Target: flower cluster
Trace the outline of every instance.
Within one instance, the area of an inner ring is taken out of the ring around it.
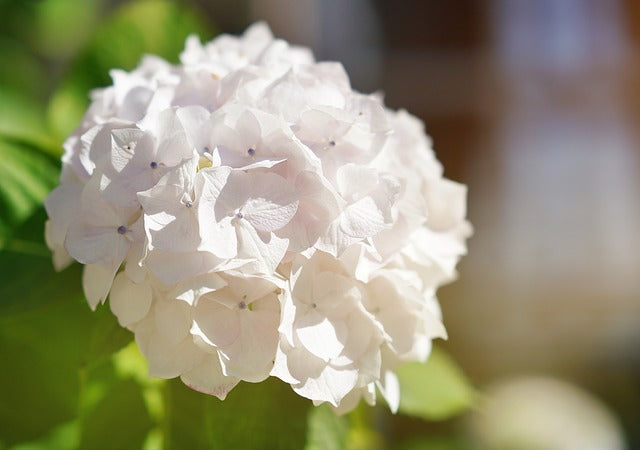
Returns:
[[[148,361],[150,375],[165,378],[180,377],[189,387],[222,398],[240,381],[259,382],[272,375],[290,384],[294,391],[318,404],[328,402],[339,411],[351,410],[361,398],[372,404],[378,390],[395,411],[400,390],[392,369],[404,361],[426,360],[433,338],[445,336],[435,292],[438,286],[452,279],[471,227],[465,219],[466,187],[445,179],[420,121],[406,112],[386,110],[379,96],[354,92],[340,63],[315,62],[310,52],[274,38],[265,24],[255,24],[240,38],[224,35],[204,45],[190,36],[178,66],[148,55],[133,72],[112,70],[113,85],[93,92],[92,103],[79,128],[65,141],[61,182],[45,202],[49,217],[45,234],[58,269],[75,260],[84,264],[83,288],[92,309],[107,298],[120,324],[134,332],[137,344]]]

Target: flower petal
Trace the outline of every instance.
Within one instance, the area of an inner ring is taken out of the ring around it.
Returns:
[[[215,396],[221,400],[224,400],[229,392],[240,382],[237,378],[225,376],[222,372],[217,356],[206,356],[199,365],[187,372],[181,375],[181,379],[186,385],[195,390],[204,393]]]
[[[110,306],[112,311],[117,318],[119,323],[125,327],[142,319],[146,316],[150,308],[152,300],[152,292],[151,287],[147,282],[135,283],[128,278],[123,271],[115,277],[110,294]]]
[[[88,264],[84,266],[82,279],[83,291],[92,310],[95,310],[99,303],[104,303],[111,288],[117,268],[117,267],[108,268],[100,264]]]
[[[338,356],[344,348],[344,344],[343,340],[346,340],[347,331],[345,325],[339,322],[334,323],[313,309],[306,314],[296,319],[294,324],[296,335],[305,348],[318,357],[326,361]]]

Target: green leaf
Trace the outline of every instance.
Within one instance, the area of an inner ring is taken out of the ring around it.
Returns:
[[[153,425],[146,408],[140,386],[132,380],[113,381],[109,379],[104,393],[99,402],[83,417],[80,449],[98,450],[103,449],[137,449],[141,447]]]
[[[80,426],[76,419],[53,428],[52,430],[43,437],[37,440],[26,443],[22,443],[12,447],[11,450],[75,450],[78,448],[80,435]]]
[[[61,154],[63,149],[62,145],[65,140],[81,122],[83,116],[88,107],[89,99],[88,89],[85,82],[82,85],[76,84],[72,81],[64,81],[55,91],[52,95],[47,106],[46,117],[48,125],[57,144],[56,144]]]
[[[426,363],[411,363],[400,366],[396,372],[399,378],[401,395],[399,411],[407,415],[429,420],[444,420],[462,412],[474,404],[475,392],[460,369],[450,357],[443,351],[435,347]]]
[[[346,450],[385,450],[388,446],[385,438],[378,428],[380,423],[377,416],[381,409],[373,408],[364,402],[362,400],[354,410],[349,413],[349,432],[347,437]],[[386,410],[385,414],[390,414]]]
[[[309,413],[308,420],[307,442],[304,450],[342,450],[346,448],[349,429],[349,420],[344,416],[338,416],[328,405],[322,405],[311,409]]]
[[[50,157],[29,146],[0,139],[0,187],[0,249],[11,234],[11,230],[26,220],[37,209],[53,187],[57,184],[59,169],[57,163]]]
[[[20,92],[22,96],[27,97],[31,100],[42,99],[46,96],[46,92],[49,80],[41,62],[35,56],[26,45],[18,40],[4,36],[0,36],[0,86],[6,91],[12,93]],[[14,113],[11,107],[3,106],[2,111],[6,113]]]
[[[90,43],[86,57],[92,61],[97,67],[105,72],[100,77],[107,77],[106,71],[112,68],[121,68],[129,70],[135,67],[143,54],[153,54],[167,59],[173,62],[177,62],[179,53],[183,50],[185,40],[188,35],[193,33],[202,34],[206,33],[206,27],[196,14],[185,7],[174,2],[159,0],[140,0],[126,4],[114,13],[97,31]]]
[[[7,329],[9,325],[3,319],[0,334],[0,352],[3,356],[2,362],[4,370],[0,371],[0,422],[3,426],[0,430],[0,440],[9,445],[19,442],[32,440],[48,432],[52,427],[71,420],[75,417],[79,390],[79,383],[76,366],[72,365],[68,351],[45,344],[55,336],[43,334],[40,342],[33,343],[31,337],[22,339],[17,329],[18,322],[11,323],[11,329]],[[29,316],[18,323],[23,326],[29,326]]]
[[[5,249],[0,252],[0,271],[2,278],[0,285],[0,353],[4,369],[0,374],[0,441],[8,445],[20,442],[31,442],[51,433],[52,428],[75,419],[77,415],[82,375],[88,367],[110,358],[111,353],[131,340],[131,334],[118,326],[117,321],[106,307],[100,307],[96,313],[91,312],[82,293],[81,284],[81,266],[73,265],[60,273],[55,272],[49,258]],[[43,226],[45,211],[41,208],[15,232],[11,242],[17,238],[34,246],[43,246]]]
[[[82,295],[76,288],[80,286],[79,269],[72,267],[52,282],[54,274],[50,273],[44,287],[37,286],[34,293],[22,282],[25,278],[8,278],[2,285],[3,293],[14,291],[18,297],[21,290],[28,301],[29,307],[5,308],[0,319],[0,352],[3,356],[3,366],[9,370],[0,371],[0,421],[3,425],[0,435],[0,439],[9,443],[24,441],[43,434],[53,426],[71,420],[76,417],[81,375],[85,368],[107,358],[116,348],[125,344],[131,339],[130,333],[114,324],[115,319],[105,307],[95,314],[90,311]],[[17,255],[18,265],[23,266],[22,261],[30,258]],[[43,271],[36,267],[37,274],[44,275]],[[6,259],[2,258],[3,265],[7,266]]]
[[[35,42],[40,52],[53,58],[60,59],[70,56],[82,46],[89,37],[99,18],[105,0],[84,0],[80,2],[69,0],[41,0],[34,5],[34,21],[32,28]]]
[[[434,436],[414,438],[402,444],[399,450],[467,450],[474,447],[465,439],[461,436],[452,435],[450,436]]]
[[[307,412],[311,405],[310,401],[295,394],[288,385],[274,378],[270,378],[260,383],[241,383],[232,390],[224,401],[189,389],[179,379],[167,382],[167,425],[164,430],[166,447],[170,449],[210,448],[219,449],[299,449],[304,448],[307,425]]]
[[[40,150],[58,157],[61,153],[54,148],[55,144],[49,134],[45,119],[44,110],[40,104],[15,90],[9,90],[0,86],[0,138],[4,141],[9,141],[27,144]]]

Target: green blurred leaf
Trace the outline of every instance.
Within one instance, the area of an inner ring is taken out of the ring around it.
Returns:
[[[141,0],[125,4],[110,17],[93,37],[90,43],[87,55],[103,72],[98,75],[105,78],[108,70],[115,67],[129,70],[135,67],[144,53],[153,54],[177,63],[179,54],[183,50],[185,39],[191,33],[206,34],[206,26],[196,15],[183,5],[168,1],[158,0]]]
[[[349,422],[349,429],[346,446],[346,450],[383,450],[388,448],[387,442],[378,428],[379,424],[376,415],[380,411],[361,401],[354,410],[348,414]],[[388,409],[383,412],[388,415]]]
[[[65,81],[55,90],[50,99],[47,107],[46,116],[48,125],[56,142],[56,145],[61,154],[63,149],[62,145],[67,136],[79,125],[88,106],[89,100],[89,94],[86,85],[77,85],[70,81]]]
[[[0,0],[0,10],[3,12],[0,15],[0,30],[4,36],[10,36],[15,38],[21,42],[30,43],[33,32],[33,27],[34,7],[38,0]]]
[[[0,441],[8,445],[20,442],[31,442],[44,436],[54,427],[76,419],[83,374],[90,366],[109,359],[112,352],[125,345],[131,340],[131,334],[118,326],[116,319],[105,306],[94,313],[88,308],[81,289],[81,266],[73,265],[60,273],[55,272],[49,258],[4,249],[0,254],[0,351],[4,369],[0,374]],[[18,229],[9,244],[15,239],[44,247],[43,234],[45,211],[41,208]]]
[[[214,397],[191,390],[178,379],[167,382],[167,426],[164,431],[166,446],[170,449],[190,449],[203,448],[226,449],[232,448],[245,449],[299,449],[304,448],[307,425],[307,413],[311,402],[294,393],[288,385],[274,378],[270,378],[260,383],[242,383],[232,390],[223,402]]]
[[[426,363],[408,363],[398,368],[397,373],[399,379],[401,396],[399,411],[408,415],[429,420],[442,420],[447,419],[471,407],[476,394],[459,367],[445,352],[435,347]]]
[[[44,433],[53,426],[75,418],[78,406],[81,375],[85,368],[107,358],[117,348],[127,343],[131,338],[130,334],[116,325],[112,315],[104,308],[95,314],[90,311],[81,293],[75,288],[80,286],[79,271],[74,266],[54,282],[45,278],[45,287],[38,286],[35,293],[29,291],[23,277],[16,277],[13,283],[9,277],[2,285],[2,294],[13,291],[20,301],[20,290],[23,296],[37,296],[38,303],[28,298],[29,308],[5,308],[0,319],[0,352],[3,356],[3,366],[8,369],[0,372],[0,421],[3,425],[0,435],[0,439],[9,443],[29,440]],[[25,271],[23,261],[18,261],[16,273]],[[14,260],[36,259],[15,255]],[[4,255],[0,254],[3,265],[8,265]],[[36,269],[37,273],[43,274],[41,267]],[[64,283],[66,277],[70,282]]]
[[[78,420],[74,420],[53,428],[50,432],[40,439],[27,443],[22,443],[12,447],[11,450],[74,450],[78,448],[80,435],[80,428]]]
[[[115,372],[120,379],[132,379],[142,388],[142,392],[147,410],[151,418],[157,423],[163,422],[165,415],[165,408],[163,394],[164,390],[164,386],[167,381],[164,379],[149,377],[148,373],[148,366],[147,361],[140,351],[135,341],[131,341],[128,345],[124,347],[112,355],[112,360]],[[162,439],[162,435],[161,430],[155,429],[153,439]]]
[[[57,184],[59,171],[58,163],[48,156],[30,146],[6,140],[0,138],[0,195],[0,248],[2,248],[14,228],[22,223],[37,209],[53,187]]]
[[[153,425],[145,405],[140,386],[132,380],[124,380],[106,383],[107,389],[99,402],[83,417],[80,449],[98,450],[103,449],[140,449],[149,431]]]
[[[28,47],[21,42],[17,40],[6,37],[0,36],[0,85],[3,91],[12,92],[19,92],[24,96],[32,100],[39,99],[43,99],[46,95],[46,91],[49,80],[45,76],[41,61],[38,60]]]
[[[414,438],[403,444],[400,448],[400,450],[466,450],[474,447],[465,439],[463,437],[454,435],[450,436],[435,436]]]
[[[346,448],[347,440],[349,429],[349,420],[344,416],[338,416],[328,405],[321,405],[310,410],[308,417],[307,443],[304,450],[342,450]]]
[[[384,436],[372,428],[354,428],[349,433],[346,449],[349,450],[384,450],[388,448],[388,446],[384,438]]]
[[[104,0],[85,0],[81,1],[71,0],[43,0],[36,3],[34,10],[33,40],[41,53],[57,58],[63,58],[72,55],[86,42],[99,18]]]
[[[79,388],[79,383],[76,367],[72,364],[70,356],[65,349],[58,349],[45,343],[55,337],[44,333],[40,337],[41,342],[34,343],[30,337],[22,339],[17,329],[19,325],[28,326],[31,317],[25,317],[23,321],[8,324],[3,319],[0,334],[0,352],[3,356],[3,366],[4,370],[0,371],[0,422],[3,426],[0,430],[0,440],[9,445],[23,441],[30,441],[48,432],[52,427],[71,420],[75,417]]]
[[[41,105],[32,99],[0,85],[0,138],[4,141],[9,141],[21,143],[35,147],[39,150],[51,154],[58,157],[62,153],[55,148],[55,144],[49,133],[45,118],[44,110]]]

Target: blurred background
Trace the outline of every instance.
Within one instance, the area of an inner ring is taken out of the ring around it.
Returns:
[[[170,3],[169,13],[155,17],[152,7],[133,19],[163,24],[152,38],[138,36],[126,23],[95,38],[95,29],[128,2],[104,0],[78,1],[0,1],[0,107],[4,110],[4,131],[11,129],[8,107],[19,103],[38,125],[38,110],[55,137],[42,138],[51,149],[73,128],[86,105],[86,92],[98,82],[109,84],[107,73],[116,52],[131,51],[121,66],[132,69],[142,51],[162,54],[175,61],[188,31],[209,39],[217,32],[240,33],[253,21],[266,19],[276,36],[313,49],[318,59],[343,62],[355,88],[364,92],[383,91],[387,106],[406,109],[424,120],[447,177],[468,185],[469,218],[476,230],[460,267],[460,279],[439,292],[449,339],[444,346],[479,390],[495,394],[527,380],[534,384],[508,392],[516,397],[511,407],[547,397],[539,415],[562,411],[609,433],[609,444],[597,448],[640,448],[640,58],[640,3],[633,0],[462,0],[458,1],[312,0],[188,0]],[[506,447],[494,433],[490,421],[473,417],[493,410],[489,404],[476,411],[446,422],[428,425],[398,416],[391,424],[399,435],[424,428],[437,435],[457,434],[466,442],[485,441],[490,448],[573,448],[571,422],[555,434],[568,433],[561,443]],[[601,419],[583,418],[571,408],[599,410]],[[563,396],[557,389],[585,400],[561,404]]]

